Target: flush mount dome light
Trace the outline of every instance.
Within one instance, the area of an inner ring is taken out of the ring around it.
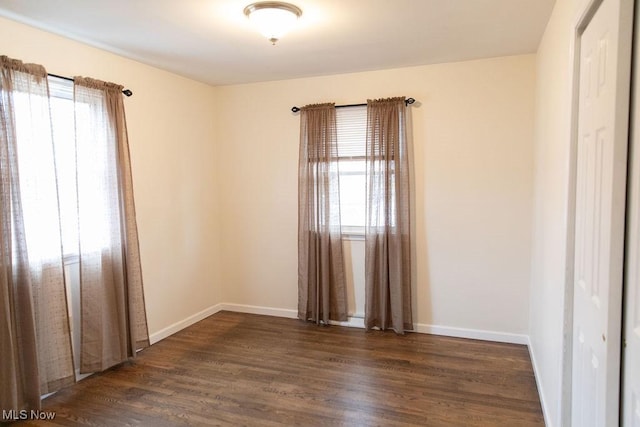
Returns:
[[[251,4],[244,9],[244,13],[263,35],[269,39],[275,45],[279,38],[291,29],[302,14],[302,10],[296,6],[288,3],[273,1],[266,1]]]

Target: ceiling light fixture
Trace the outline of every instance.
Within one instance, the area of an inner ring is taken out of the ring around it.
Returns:
[[[302,14],[302,10],[296,6],[291,4],[277,1],[265,1],[251,4],[244,8],[244,13],[265,37],[275,45],[279,38],[291,29]]]

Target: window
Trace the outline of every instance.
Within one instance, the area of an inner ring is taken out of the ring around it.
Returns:
[[[60,216],[62,235],[62,241],[65,258],[78,255],[77,217],[77,194],[75,190],[76,172],[75,135],[73,89],[73,82],[62,79],[50,77],[49,82],[51,115],[54,140],[57,179],[58,185]]]
[[[61,237],[65,260],[69,261],[76,257],[79,249],[77,209],[75,129],[74,107],[79,109],[78,113],[84,113],[83,104],[74,104],[73,93],[73,82],[54,77],[48,77],[50,97],[36,97],[18,93],[15,97],[15,106],[16,130],[18,137],[18,159],[20,171],[20,183],[23,193],[21,197],[25,226],[38,231],[28,234],[33,238],[28,243],[31,253],[43,260],[57,258],[59,250],[58,218],[41,216],[42,206],[59,206]],[[51,128],[47,122],[34,126],[28,110],[35,108],[49,109],[51,119]],[[40,182],[43,170],[51,171],[54,166],[52,156],[55,160],[55,173],[58,184],[57,189],[54,182]],[[101,208],[100,203],[94,203],[96,211]],[[51,131],[53,135],[53,145],[51,141]]]
[[[339,160],[341,225],[344,234],[364,234],[365,220],[366,190],[366,163],[365,159],[366,147],[366,132],[367,106],[336,108],[337,135]]]

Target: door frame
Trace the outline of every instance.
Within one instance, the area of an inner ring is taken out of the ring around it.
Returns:
[[[566,240],[563,314],[562,347],[560,421],[562,425],[571,426],[572,413],[573,329],[574,306],[573,302],[575,273],[574,269],[576,210],[577,163],[579,99],[580,79],[581,36],[589,23],[604,0],[584,0],[577,11],[577,17],[573,26],[572,39],[570,43],[570,55],[572,59],[570,116],[570,134],[567,207],[567,227]],[[626,2],[630,3],[631,12],[621,20],[620,25],[627,25],[629,30],[633,34],[634,20],[634,0],[621,0],[621,7]],[[626,58],[618,59],[629,63],[623,63],[618,67],[618,71],[628,65],[629,73],[629,89],[631,77],[632,52]],[[621,313],[623,304],[622,295],[622,281],[618,294]],[[627,122],[627,148],[628,146],[629,122]],[[619,326],[619,335],[622,335],[622,320]],[[626,218],[626,207],[622,207],[624,213]]]

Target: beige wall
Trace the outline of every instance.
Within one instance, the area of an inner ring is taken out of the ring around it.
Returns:
[[[44,65],[49,72],[67,76],[82,75],[120,83],[131,89],[135,95],[125,100],[132,160],[143,273],[150,330],[152,334],[220,302],[218,206],[218,197],[213,165],[216,155],[214,136],[215,125],[215,89],[211,87],[85,45],[0,18],[0,54]]]
[[[364,102],[367,98],[406,95],[420,101],[410,109],[413,118],[415,170],[415,319],[419,324],[512,334],[528,334],[528,284],[530,276],[532,189],[532,149],[535,72],[535,56],[529,55],[363,73],[213,88],[115,55],[0,18],[0,53],[45,65],[50,72],[63,75],[84,75],[122,83],[134,91],[134,97],[126,99],[147,303],[151,333],[159,331],[222,302],[295,311],[297,298],[297,177],[299,117],[290,112],[290,106],[323,101],[342,103]],[[362,259],[356,252],[353,264],[360,265]]]
[[[532,269],[530,299],[530,348],[537,376],[539,391],[545,412],[545,418],[548,426],[560,426],[566,414],[562,406],[562,378],[567,373],[563,368],[564,334],[571,334],[571,330],[565,331],[565,310],[568,221],[569,195],[571,119],[572,79],[573,58],[572,54],[575,25],[586,0],[556,0],[555,6],[537,53],[536,67],[537,77],[535,119],[533,239],[532,244]]]
[[[414,128],[416,253],[415,320],[421,324],[519,334],[528,333],[528,296],[530,273],[533,117],[535,76],[535,56],[525,55],[475,61],[284,81],[220,87],[217,134],[220,148],[216,166],[221,198],[222,258],[225,302],[291,310],[295,310],[297,302],[297,175],[299,117],[289,111],[293,105],[330,101],[340,104],[364,102],[367,98],[403,95],[416,98],[419,102],[411,108]]]

